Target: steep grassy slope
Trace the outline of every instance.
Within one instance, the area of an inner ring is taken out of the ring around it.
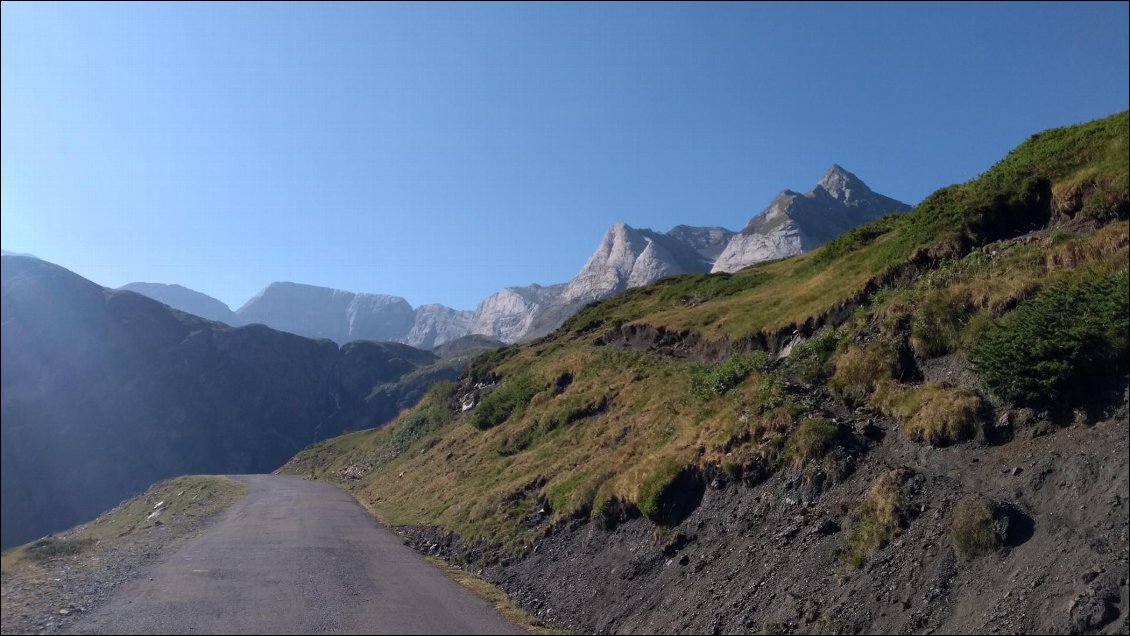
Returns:
[[[1031,419],[1030,406],[1053,421],[1077,407],[1100,404],[1126,387],[1128,119],[1124,112],[1101,121],[1036,134],[976,180],[937,191],[911,212],[861,227],[807,255],[755,266],[736,273],[669,278],[588,306],[552,335],[524,346],[509,347],[478,358],[459,383],[436,386],[416,409],[385,430],[354,433],[313,446],[294,458],[284,470],[345,483],[392,525],[439,525],[471,544],[497,546],[502,553],[528,554],[533,543],[567,521],[590,519],[609,528],[640,513],[654,523],[661,538],[697,507],[708,483],[740,480],[751,486],[784,471],[818,490],[850,476],[866,440],[842,424],[853,410],[898,419],[904,438],[938,446],[970,440],[1006,442],[1014,419]],[[850,560],[860,564],[883,545],[900,518],[880,487],[874,504],[862,505]],[[1032,386],[1012,383],[1006,370],[1025,375],[1028,365],[1039,365],[1038,381]],[[1058,322],[1041,319],[1067,304],[1077,310]],[[1034,343],[1037,358],[1017,342]]]

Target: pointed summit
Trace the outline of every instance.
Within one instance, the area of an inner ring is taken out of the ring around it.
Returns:
[[[844,201],[872,192],[870,188],[858,177],[837,164],[832,164],[817,184],[817,189],[821,188],[837,200]]]
[[[837,164],[832,164],[810,193],[800,194],[791,190],[783,190],[762,213],[752,218],[740,234],[733,236],[712,267],[712,272],[732,272],[757,262],[790,256],[811,250],[849,230],[886,214],[910,210],[906,204],[874,192],[859,178]]]

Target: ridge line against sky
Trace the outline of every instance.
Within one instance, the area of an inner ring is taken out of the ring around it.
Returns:
[[[147,4],[5,3],[0,10],[0,226],[5,249],[35,254],[109,287],[137,281],[181,284],[237,308],[273,280],[405,297],[414,307],[435,302],[466,310],[502,287],[568,282],[613,222],[664,230],[680,224],[740,229],[784,188],[806,192],[832,162],[843,165],[879,193],[913,204],[938,188],[974,177],[1035,131],[1098,119],[1127,108],[1130,68],[1127,3],[873,4]]]

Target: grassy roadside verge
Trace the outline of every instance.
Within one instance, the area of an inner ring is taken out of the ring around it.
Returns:
[[[0,559],[0,615],[0,630],[4,633],[33,633],[65,631],[108,597],[113,589],[137,575],[138,571],[165,552],[199,533],[208,521],[240,499],[247,490],[244,484],[223,476],[186,476],[158,482],[143,494],[124,502],[90,522],[6,551]]]

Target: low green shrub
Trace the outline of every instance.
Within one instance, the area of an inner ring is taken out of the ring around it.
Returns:
[[[53,536],[38,540],[27,549],[27,554],[35,560],[40,562],[44,562],[59,558],[78,554],[94,544],[94,540],[90,538],[83,538],[79,539]]]
[[[398,455],[424,436],[440,429],[453,421],[453,417],[447,405],[447,401],[454,392],[456,386],[450,382],[441,382],[430,387],[416,410],[403,418],[400,422],[390,428],[388,446],[393,456]]]
[[[970,361],[990,392],[1010,402],[1041,408],[1053,408],[1073,405],[1084,399],[1102,378],[1124,374],[1127,370],[1129,316],[1128,289],[1130,285],[1127,269],[1118,273],[1076,281],[1064,281],[1051,285],[1035,298],[1024,303],[976,341],[970,353]]]
[[[725,394],[745,380],[753,371],[768,368],[768,356],[763,350],[752,353],[735,355],[722,364],[712,366],[700,365],[691,365],[688,370],[693,393],[701,400],[708,400]]]
[[[797,346],[788,357],[787,366],[800,382],[810,385],[814,385],[824,378],[828,371],[829,363],[839,344],[840,336],[839,330],[831,327],[827,327],[819,331],[806,341]]]
[[[521,411],[540,390],[530,377],[523,375],[505,378],[498,387],[486,395],[472,413],[470,422],[476,429],[487,430],[507,420],[513,413]]]

